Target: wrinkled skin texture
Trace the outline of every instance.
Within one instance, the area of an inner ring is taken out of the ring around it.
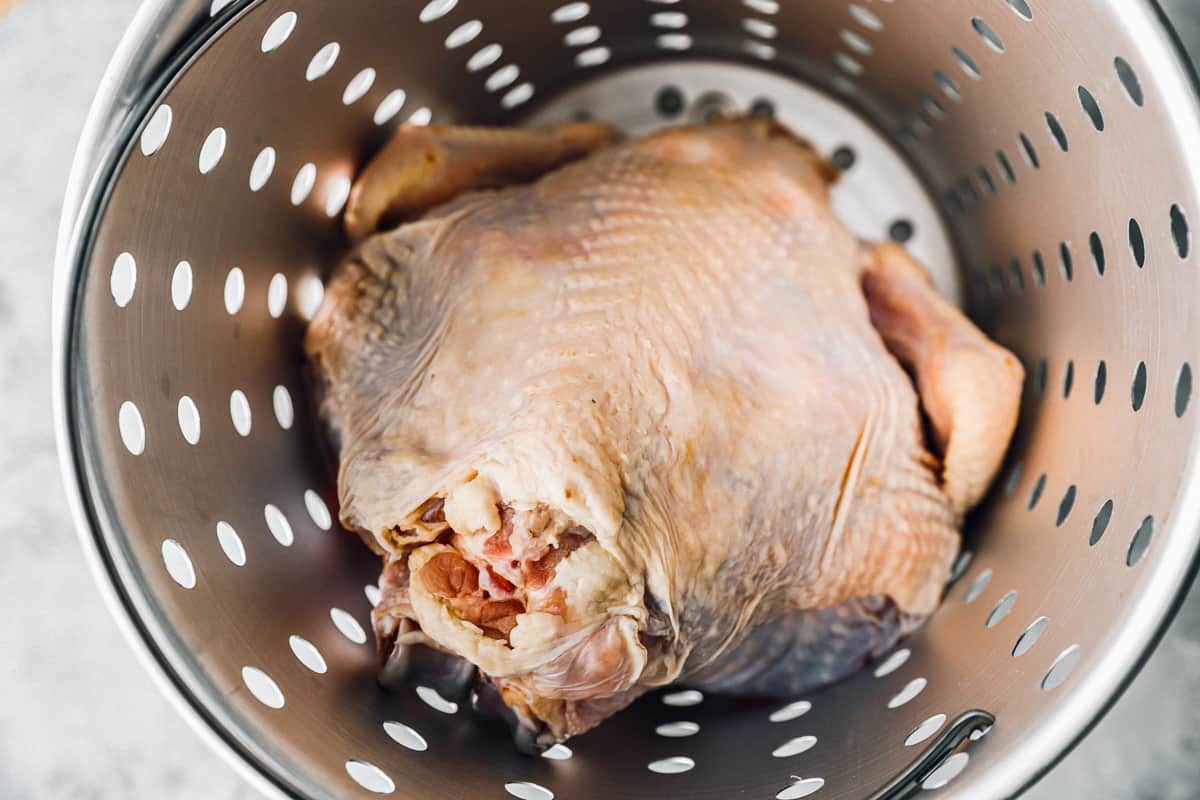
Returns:
[[[549,743],[585,731],[653,687],[676,681],[720,692],[786,696],[841,678],[887,648],[934,610],[958,546],[960,520],[993,479],[1015,423],[1023,374],[1018,363],[937,294],[925,272],[898,247],[864,245],[839,222],[827,202],[832,170],[804,143],[773,122],[748,118],[674,130],[611,145],[603,130],[571,131],[571,141],[590,143],[541,160],[534,183],[495,190],[489,160],[521,160],[521,133],[504,153],[472,151],[469,129],[402,130],[364,177],[354,196],[394,210],[389,194],[447,200],[434,208],[407,207],[401,227],[367,238],[334,274],[306,345],[324,381],[325,414],[340,444],[341,518],[388,558],[391,578],[375,623],[385,648],[399,637],[475,663],[525,727]],[[438,193],[412,164],[448,136],[472,166],[456,178],[454,199]],[[372,217],[351,203],[348,220]],[[351,235],[366,236],[372,226],[352,223]]]

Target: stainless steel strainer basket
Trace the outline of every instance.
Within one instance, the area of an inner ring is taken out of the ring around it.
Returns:
[[[1193,568],[1200,528],[1193,365],[1200,366],[1197,265],[1188,226],[1200,217],[1200,110],[1188,67],[1153,3],[1137,0],[588,0],[154,0],[143,7],[104,81],[74,168],[60,240],[56,293],[57,407],[65,469],[86,547],[118,616],[179,708],[266,793],[282,797],[525,798],[865,798],[933,792],[970,798],[1012,796],[1049,766],[1109,704],[1156,640]],[[819,693],[765,706],[677,689],[647,697],[597,730],[538,758],[518,755],[505,736],[425,687],[390,694],[377,688],[368,616],[379,562],[336,524],[333,487],[305,391],[299,340],[342,245],[337,218],[356,170],[400,122],[526,123],[589,114],[637,131],[734,107],[777,114],[848,168],[835,202],[860,235],[901,238],[934,269],[942,288],[1024,361],[1029,377],[1021,423],[999,486],[969,522],[964,552],[942,608],[920,633],[858,677]]]

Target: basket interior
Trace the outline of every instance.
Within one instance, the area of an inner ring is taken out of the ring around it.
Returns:
[[[481,0],[214,0],[192,23],[203,44],[154,88],[98,203],[74,299],[68,357],[73,449],[101,556],[147,644],[192,705],[235,751],[285,793],[314,798],[373,796],[567,798],[862,798],[886,786],[968,709],[985,709],[998,721],[926,782],[946,794],[992,796],[1014,792],[1083,729],[1150,641],[1196,547],[1190,486],[1196,273],[1188,224],[1198,217],[1195,102],[1188,74],[1148,2],[1090,2],[1086,16],[1071,4],[1014,0],[947,4],[938,0],[688,0],[494,3]],[[535,123],[587,112],[638,132],[719,109],[758,107],[774,112],[826,151],[853,160],[836,202],[861,236],[903,238],[981,325],[1021,357],[1029,377],[1019,429],[997,488],[969,521],[964,552],[942,608],[924,629],[876,666],[829,690],[768,706],[676,690],[656,694],[543,759],[517,755],[503,735],[428,691],[381,692],[368,616],[379,561],[336,524],[335,492],[305,392],[299,341],[342,246],[337,219],[355,171],[401,122]]]

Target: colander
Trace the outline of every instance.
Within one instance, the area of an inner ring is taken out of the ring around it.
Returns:
[[[1197,272],[1189,225],[1200,218],[1200,113],[1191,73],[1156,5],[1140,0],[589,0],[153,0],[143,6],[101,86],[68,187],[56,276],[56,401],[64,468],[87,552],[114,609],[153,674],[196,727],[268,796],[305,798],[731,798],[998,797],[1018,794],[1079,738],[1118,693],[1159,635],[1196,564],[1199,494],[1192,361],[1198,361]],[[983,327],[1022,358],[1029,376],[1019,429],[993,495],[972,517],[944,604],[920,633],[849,681],[787,702],[745,702],[678,687],[648,696],[594,731],[535,758],[516,752],[505,730],[428,686],[382,691],[368,620],[380,562],[336,523],[334,483],[306,388],[300,338],[344,245],[338,219],[355,172],[400,123],[526,124],[590,115],[635,132],[739,109],[775,115],[810,139],[845,170],[834,202],[860,236],[904,240]]]

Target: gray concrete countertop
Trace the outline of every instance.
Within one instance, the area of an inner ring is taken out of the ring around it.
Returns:
[[[182,722],[154,687],[111,621],[84,563],[60,485],[49,409],[50,285],[58,213],[73,150],[101,73],[137,4],[137,0],[28,0],[0,18],[0,371],[0,678],[0,798],[15,800],[34,798],[249,800],[257,795]],[[1195,592],[1140,677],[1086,741],[1027,796],[1041,800],[1064,798],[1188,800],[1200,794],[1200,599]],[[1190,40],[1200,42],[1200,0],[1174,0],[1166,4]]]

